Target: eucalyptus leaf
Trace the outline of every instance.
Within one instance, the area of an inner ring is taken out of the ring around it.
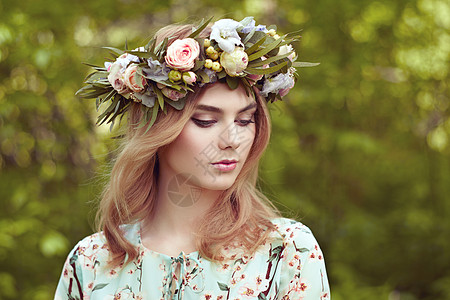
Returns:
[[[320,65],[320,63],[303,62],[293,62],[293,67],[312,67]]]
[[[244,51],[248,54],[249,55],[250,55],[257,51],[259,47],[263,44],[266,39],[266,35],[264,35],[264,37],[256,42],[254,45]]]
[[[249,61],[259,58],[269,52],[273,49],[275,48],[282,42],[283,38],[279,38],[270,44],[265,47],[265,48],[254,53],[248,57]]]
[[[264,75],[273,73],[279,70],[288,64],[286,63],[288,62],[283,62],[272,67],[266,68],[250,68],[248,67],[245,71],[246,73],[258,75]]]
[[[187,37],[191,38],[194,38],[203,31],[206,27],[211,21],[214,18],[212,17],[210,18],[205,22],[200,25],[201,26]]]
[[[147,128],[145,132],[146,134],[148,131],[154,123],[156,120],[157,115],[159,108],[159,106],[155,105],[152,109],[152,116]]]
[[[243,41],[241,42],[245,45],[253,36],[256,31],[256,27],[254,27],[247,35]]]
[[[248,66],[248,67],[252,67],[252,68],[261,66],[268,65],[273,62],[275,62],[284,58],[286,58],[294,52],[292,51],[283,55],[275,56],[269,58],[265,60],[261,60],[263,59],[257,61],[255,60],[249,63]]]
[[[109,50],[113,52],[119,56],[125,53],[125,51],[112,47],[103,47],[101,48]]]

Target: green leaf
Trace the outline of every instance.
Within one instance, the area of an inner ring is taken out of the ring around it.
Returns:
[[[166,38],[161,42],[159,43],[155,49],[155,53],[158,58],[156,59],[160,60],[167,46],[168,42],[168,38]]]
[[[312,67],[316,66],[321,64],[319,63],[303,62],[293,62],[293,67]]]
[[[252,37],[256,31],[256,27],[254,28],[250,31],[242,42],[245,45]]]
[[[191,71],[195,72],[204,66],[205,61],[203,60],[197,60],[196,59],[195,64],[192,70]]]
[[[156,86],[155,84],[153,87],[153,91],[156,93],[159,105],[162,108],[164,108],[164,96],[161,91],[162,90],[159,90]]]
[[[226,80],[228,85],[230,89],[234,90],[238,88],[239,84],[239,79],[236,77],[226,76]]]
[[[243,27],[247,26],[247,25],[251,24],[251,23],[254,18],[250,16],[249,17],[245,17],[244,19],[239,22]]]
[[[252,68],[261,66],[265,65],[269,65],[270,63],[275,62],[284,58],[286,58],[294,52],[292,51],[288,53],[283,55],[275,56],[269,58],[265,60],[261,60],[257,61],[255,60],[249,63],[248,66],[248,67],[252,67]]]
[[[220,290],[224,291],[228,291],[229,289],[229,288],[226,284],[218,282],[217,281]]]
[[[156,58],[156,57],[153,53],[149,52],[133,51],[126,51],[125,53],[131,54],[140,58],[146,59],[151,58]]]
[[[210,18],[205,22],[201,24],[199,28],[189,35],[188,38],[194,38],[203,31],[206,27],[211,21],[214,18],[212,17]]]
[[[155,105],[152,110],[152,116],[147,128],[145,132],[146,134],[148,131],[154,123],[156,120],[157,115],[159,108],[159,106]]]
[[[245,71],[246,73],[260,75],[270,74],[275,72],[287,65],[287,62],[282,62],[284,63],[281,63],[272,67],[266,68],[247,68]]]
[[[174,108],[178,110],[180,110],[184,108],[185,104],[185,98],[181,99],[180,99],[176,101],[170,100],[172,99],[165,98],[166,103],[167,103]]]
[[[262,38],[255,43],[254,45],[244,51],[249,55],[253,54],[256,50],[257,51],[260,46],[261,45],[263,44],[267,37],[266,36],[265,34]]]
[[[255,59],[259,58],[272,50],[281,44],[283,40],[284,36],[283,36],[266,46],[265,48],[254,53],[248,57],[249,61],[255,60]]]
[[[92,73],[85,77],[85,82],[89,81],[90,80],[96,80],[100,79],[107,78],[109,74],[109,72],[105,71],[96,71]]]
[[[258,295],[258,300],[267,300],[267,299],[266,295],[262,292]]]
[[[226,76],[228,75],[226,74],[225,70],[223,70],[218,73],[216,73],[218,79],[221,79],[225,77]]]
[[[107,71],[107,69],[103,67],[88,63],[84,62],[82,62],[82,64],[92,67],[99,71]]]
[[[147,44],[144,48],[145,49],[149,52],[153,53],[156,43],[156,39],[152,38]]]
[[[201,81],[205,83],[209,83],[210,79],[208,75],[202,70],[195,73],[197,74],[197,75],[201,77]]]
[[[124,52],[125,54],[125,51],[112,47],[103,47],[101,48],[109,50],[113,52],[119,56],[123,54]]]

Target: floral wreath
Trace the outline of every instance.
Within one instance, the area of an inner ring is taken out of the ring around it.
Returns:
[[[103,48],[110,50],[114,58],[103,67],[87,64],[97,70],[86,77],[85,84],[76,94],[83,98],[96,98],[97,111],[103,103],[109,104],[97,119],[97,124],[110,123],[112,128],[117,117],[122,118],[132,102],[139,102],[143,111],[142,127],[148,124],[147,130],[152,126],[156,119],[159,110],[167,113],[167,104],[178,110],[183,109],[187,94],[193,91],[192,87],[196,85],[200,86],[218,81],[225,81],[231,89],[236,89],[241,81],[248,94],[254,92],[252,86],[256,87],[267,101],[281,100],[295,84],[297,74],[295,67],[305,67],[318,65],[318,63],[296,62],[297,56],[291,44],[300,38],[297,32],[279,36],[276,32],[276,26],[255,25],[254,17],[246,17],[240,22],[230,19],[220,19],[212,25],[209,39],[203,39],[198,37],[212,19],[202,22],[187,38],[174,40],[167,48],[170,38],[165,39],[157,45],[155,37],[151,39],[146,46],[131,51],[107,47]]]

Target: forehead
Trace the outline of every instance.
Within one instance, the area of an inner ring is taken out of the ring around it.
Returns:
[[[251,93],[247,97],[244,87],[240,86],[237,89],[233,90],[230,89],[227,84],[221,83],[216,83],[205,88],[205,89],[199,97],[197,105],[205,105],[214,106],[219,108],[223,110],[234,110],[238,111],[243,108],[254,102],[256,102]]]

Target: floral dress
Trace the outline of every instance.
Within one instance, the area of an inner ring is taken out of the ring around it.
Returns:
[[[99,233],[89,236],[78,243],[70,253],[64,265],[61,277],[55,295],[55,299],[109,299],[113,300],[136,299],[164,300],[173,299],[194,299],[223,300],[249,299],[268,300],[280,299],[329,300],[330,295],[323,255],[310,229],[301,223],[286,218],[279,218],[272,221],[278,230],[271,233],[272,238],[252,255],[239,254],[239,248],[228,247],[224,249],[232,259],[219,263],[215,263],[201,257],[198,252],[187,253],[181,252],[176,258],[150,250],[144,247],[141,242],[139,223],[124,226],[125,237],[140,250],[138,257],[130,263],[113,268],[107,268],[108,248],[103,235]]]

